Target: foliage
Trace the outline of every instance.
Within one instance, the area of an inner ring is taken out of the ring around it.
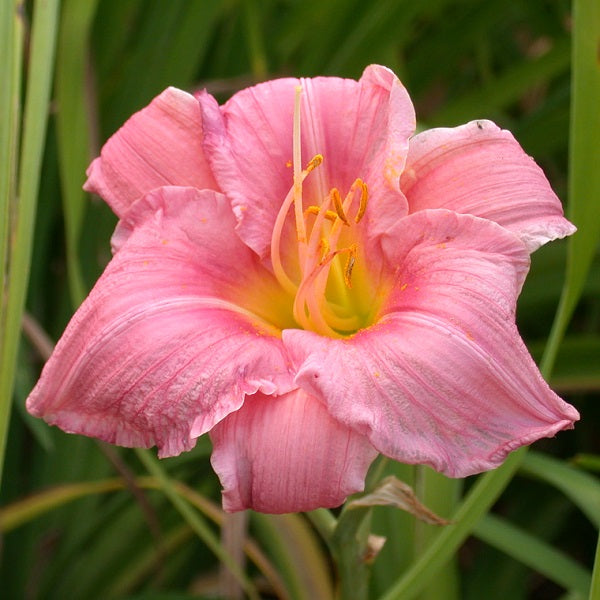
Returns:
[[[519,304],[519,327],[553,386],[582,413],[575,430],[537,444],[534,453],[517,452],[499,471],[463,482],[451,481],[427,469],[380,461],[373,467],[372,482],[392,474],[411,485],[427,507],[453,523],[440,528],[391,507],[375,507],[355,529],[362,545],[370,548],[366,528],[388,540],[373,563],[368,593],[371,598],[474,599],[585,598],[591,588],[600,590],[600,566],[592,577],[600,516],[599,447],[600,345],[600,259],[598,252],[600,189],[598,139],[600,135],[600,74],[592,56],[600,38],[600,9],[594,0],[577,0],[573,9],[566,0],[426,0],[418,3],[405,0],[170,0],[78,0],[22,2],[0,2],[0,286],[0,443],[6,446],[1,494],[0,529],[3,533],[0,578],[5,598],[117,598],[154,599],[215,598],[225,590],[243,590],[250,597],[330,598],[336,585],[330,557],[340,554],[336,515],[326,512],[276,517],[250,513],[248,521],[224,516],[219,507],[219,485],[208,464],[209,442],[202,438],[193,452],[158,463],[151,454],[115,449],[52,429],[25,414],[24,400],[37,378],[51,340],[56,340],[76,307],[110,258],[109,241],[116,220],[106,206],[81,192],[86,166],[104,141],[127,117],[170,84],[190,90],[205,87],[222,100],[252,82],[287,74],[358,76],[369,62],[387,64],[399,74],[414,99],[421,126],[454,125],[476,118],[490,118],[510,130],[544,169],[580,231],[572,242],[556,243],[537,252]],[[18,347],[20,317],[27,289],[24,335]],[[562,301],[548,345],[547,340],[560,297]]]

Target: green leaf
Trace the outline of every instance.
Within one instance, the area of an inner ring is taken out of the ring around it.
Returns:
[[[409,600],[417,595],[456,552],[481,518],[491,507],[510,480],[518,467],[526,452],[527,448],[521,448],[510,455],[501,467],[495,470],[481,475],[451,519],[453,523],[444,528],[431,544],[416,560],[410,569],[382,596],[380,600]]]
[[[17,350],[18,329],[11,321],[9,312],[17,300],[10,291],[9,271],[6,267],[12,259],[13,245],[13,221],[16,208],[17,186],[16,180],[19,125],[21,105],[21,70],[23,35],[23,22],[19,12],[20,4],[17,0],[0,2],[0,94],[0,182],[0,483],[2,477],[6,440],[12,404],[12,394],[14,373]]]
[[[311,600],[316,599],[325,600],[333,598],[333,588],[325,554],[312,529],[301,515],[292,514],[270,515],[251,512],[251,521],[255,526],[255,534],[271,557],[285,583],[290,598],[294,600]]]
[[[419,501],[414,491],[410,486],[393,476],[388,476],[382,480],[368,493],[348,502],[346,506],[347,511],[360,507],[389,506],[409,512],[417,518],[431,525],[447,525],[448,521],[440,517]]]
[[[57,105],[56,126],[66,243],[67,269],[72,307],[77,307],[83,300],[86,294],[86,288],[80,269],[78,248],[87,196],[82,189],[85,178],[85,171],[90,161],[91,150],[90,119],[88,108],[90,93],[87,78],[90,29],[98,0],[65,0],[62,11],[62,16],[58,44],[56,72],[56,99]]]
[[[576,337],[571,336],[564,339],[557,354],[556,364],[550,378],[550,384],[558,393],[594,390],[600,389],[600,365],[598,359],[600,355],[600,335],[584,335]],[[533,344],[530,349],[534,357],[538,357],[542,355],[540,344]]]
[[[145,449],[136,449],[136,454],[149,473],[157,479],[164,494],[190,527],[206,545],[232,573],[238,581],[250,599],[258,600],[258,594],[254,585],[240,569],[236,562],[226,551],[215,535],[198,512],[178,494],[174,483],[163,469],[156,459]]]
[[[18,172],[18,184],[16,196],[12,194],[11,176],[9,172],[8,203],[3,214],[9,216],[8,236],[0,244],[10,244],[8,251],[1,254],[8,267],[8,274],[3,283],[2,310],[0,321],[0,480],[2,468],[20,335],[20,326],[27,289],[40,173],[46,132],[58,15],[59,0],[38,0],[34,5],[22,140],[22,149]],[[21,3],[11,2],[17,24],[8,38],[16,43],[20,43]],[[18,101],[19,76],[10,70],[9,83],[15,86],[12,90],[12,102]],[[14,132],[16,112],[14,105],[8,112],[7,131]],[[17,49],[13,55],[12,67],[16,69],[19,65]],[[8,152],[9,165],[14,165],[11,155],[14,150],[14,145]],[[11,18],[6,13],[3,18]]]
[[[575,468],[562,461],[558,460],[537,452],[531,451],[525,458],[520,467],[520,473],[531,476],[546,482],[560,490],[583,511],[596,527],[600,527],[600,481],[592,475]]]
[[[596,551],[594,567],[591,588],[589,598],[589,600],[598,600],[600,597],[600,534],[599,534],[597,546]]]
[[[18,138],[21,97],[20,91],[21,83],[21,73],[23,22],[19,14],[19,0],[0,2],[0,79],[3,83],[0,87],[0,122],[2,134],[0,138],[0,290],[4,290],[5,266],[9,250],[11,209],[16,191],[16,177]],[[0,325],[4,327],[4,312],[0,316]],[[1,297],[1,306],[4,311],[5,299]]]
[[[197,70],[206,56],[216,22],[226,8],[226,3],[216,0],[203,0],[199,2],[189,2],[185,0],[172,0],[168,2],[142,3],[135,14],[127,15],[129,31],[126,52],[115,52],[110,65],[105,65],[106,74],[100,88],[104,134],[111,135],[128,118],[169,85],[187,88],[194,82]],[[116,11],[112,10],[95,24],[103,31],[95,37],[96,52],[102,54],[106,43],[110,46],[111,26]],[[127,10],[119,5],[118,10]]]
[[[583,453],[575,456],[573,460],[574,464],[583,469],[590,471],[600,472],[600,455],[587,454]]]
[[[461,493],[464,484],[462,480],[449,478],[435,471],[428,466],[416,466],[416,482],[415,489],[419,496],[427,507],[444,517],[448,517],[454,514],[459,505]],[[458,600],[462,599],[460,580],[460,573],[457,553],[446,562],[446,563],[420,594],[420,600]],[[442,532],[444,528],[434,527],[419,521],[415,523],[414,555],[419,556]]]
[[[578,592],[584,596],[588,594],[591,582],[591,577],[589,572],[569,557],[538,538],[517,527],[506,520],[492,514],[488,514],[482,518],[476,526],[473,532],[479,539],[491,545],[547,577],[547,578],[568,590]]]
[[[88,495],[123,489],[124,485],[123,481],[116,479],[76,483],[57,486],[51,489],[4,507],[0,511],[0,531],[6,533],[36,518],[45,513],[72,501]]]
[[[538,84],[567,71],[569,66],[569,41],[566,37],[555,41],[554,46],[545,54],[535,59],[524,62],[517,62],[504,72],[481,87],[472,89],[457,100],[446,105],[442,110],[438,111],[430,124],[445,126],[456,125],[473,118],[474,107],[477,107],[477,116],[491,118],[499,111],[506,108],[523,96],[526,91]]]
[[[598,166],[598,140],[600,136],[600,75],[599,61],[600,19],[600,4],[595,0],[575,0],[573,12],[574,19],[572,61],[572,100],[569,157],[569,197],[568,216],[578,228],[577,233],[569,238],[566,282],[548,344],[548,349],[541,366],[544,373],[554,362],[561,342],[576,305],[581,295],[600,237],[600,170]]]

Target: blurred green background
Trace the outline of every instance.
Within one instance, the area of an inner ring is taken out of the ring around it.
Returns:
[[[219,598],[218,560],[171,505],[155,481],[138,479],[147,472],[134,452],[106,446],[50,428],[26,415],[23,404],[43,365],[43,345],[36,336],[39,326],[55,342],[74,310],[110,259],[109,239],[117,220],[104,203],[81,192],[86,167],[105,141],[132,114],[170,84],[191,91],[205,87],[222,102],[240,88],[278,76],[332,75],[358,78],[366,65],[381,62],[396,71],[414,100],[420,128],[457,125],[476,118],[489,118],[511,131],[545,171],[558,195],[567,203],[573,19],[570,2],[559,0],[180,0],[64,0],[60,12],[49,120],[42,165],[27,304],[27,333],[20,347],[2,490],[0,592],[3,598]],[[600,439],[600,258],[592,247],[593,263],[549,381],[583,415],[575,430],[538,443],[496,505],[494,515],[478,526],[445,570],[419,596],[424,599],[523,599],[584,598],[593,564],[600,513]],[[335,575],[326,546],[302,516],[276,517],[250,515],[249,531],[274,574],[253,562],[246,571],[264,597],[331,598]],[[519,302],[518,324],[534,356],[541,358],[563,287],[567,242],[553,243],[534,254],[531,273]],[[389,539],[374,566],[370,596],[377,598],[395,581],[438,532],[388,508],[375,509],[373,531]],[[199,510],[221,520],[218,482],[209,465],[210,441],[202,438],[193,452],[160,463],[171,476],[214,503]],[[435,507],[444,484],[438,480],[429,496],[422,484],[434,476],[421,470],[388,464],[385,472],[394,472],[411,482]],[[449,518],[462,490],[454,483],[436,508]],[[24,6],[26,41],[33,6]],[[24,498],[38,495],[40,507],[26,505]],[[55,506],[44,490],[55,490]],[[589,203],[600,204],[592,188]]]

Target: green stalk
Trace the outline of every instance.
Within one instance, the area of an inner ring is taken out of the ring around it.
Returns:
[[[337,526],[337,521],[333,514],[327,509],[321,508],[305,513],[307,517],[326,543],[329,544]]]
[[[568,324],[582,293],[600,237],[600,170],[598,166],[598,139],[600,135],[600,70],[599,65],[600,41],[600,3],[596,0],[575,0],[573,5],[572,90],[569,157],[569,218],[578,228],[577,233],[568,240],[568,248],[566,281],[541,367],[543,374],[551,371]]]
[[[598,600],[600,597],[600,534],[599,536],[597,546],[591,586],[589,600]]]
[[[410,600],[423,590],[437,573],[459,548],[481,518],[490,508],[512,478],[525,454],[527,448],[521,448],[510,455],[502,466],[481,476],[471,490],[453,517],[454,523],[445,527],[439,535],[421,555],[413,565],[380,600]]]
[[[4,82],[0,87],[0,130],[2,134],[0,138],[0,285],[2,312],[0,316],[0,325],[4,328],[5,320],[4,306],[5,270],[9,247],[9,232],[11,208],[16,192],[16,171],[20,107],[20,97],[22,49],[22,22],[18,15],[18,0],[0,3],[0,81]]]
[[[22,58],[23,23],[19,15],[20,3],[15,1],[0,3],[0,79],[3,83],[0,87],[0,122],[2,134],[0,138],[0,369],[0,481],[12,400],[13,360],[9,351],[9,337],[13,332],[8,332],[9,322],[7,311],[8,297],[7,264],[9,259],[12,239],[11,226],[12,215],[16,201],[16,177],[20,108],[21,64]]]
[[[56,70],[56,100],[58,108],[56,116],[56,129],[65,231],[67,270],[72,306],[78,307],[88,293],[82,275],[78,249],[87,197],[82,188],[85,178],[85,172],[90,160],[90,121],[86,109],[86,62],[90,32],[97,6],[97,0],[65,0],[63,6],[57,53]]]
[[[439,516],[448,519],[455,513],[461,496],[462,480],[449,478],[425,466],[418,466],[415,491],[422,503]],[[420,600],[459,600],[460,594],[457,556],[452,556],[428,584],[420,596]],[[435,539],[444,529],[416,519],[414,525],[415,529],[414,538],[414,556],[419,556]]]
[[[2,242],[5,247],[2,258],[6,269],[2,293],[2,315],[0,340],[0,481],[5,450],[20,333],[20,326],[28,283],[40,172],[45,139],[52,75],[59,5],[59,0],[38,0],[34,4],[24,121],[17,190],[16,196],[10,182],[14,162],[10,157],[16,149],[16,140],[9,143],[9,175],[8,186],[3,182],[4,191],[9,190],[3,215],[8,215],[8,229],[3,225],[3,233],[9,233]],[[20,82],[22,23],[20,13],[24,9],[20,2],[12,2],[14,23],[9,32],[13,41],[12,77],[8,79],[15,105],[9,112],[9,131],[12,137],[18,117],[18,93]],[[9,18],[5,12],[2,17]]]
[[[225,550],[217,537],[197,512],[178,493],[174,484],[159,463],[146,449],[136,449],[136,454],[150,474],[158,480],[162,492],[184,519],[190,527],[215,555],[231,572],[251,600],[260,600],[255,587],[240,569],[234,558]]]
[[[354,508],[350,510],[346,507],[339,518],[337,526],[331,538],[330,545],[339,573],[339,586],[338,599],[343,600],[367,600],[369,588],[370,565],[367,560],[368,552],[368,540],[370,531],[372,508],[368,507]]]
[[[475,529],[475,534],[478,538],[510,556],[568,590],[578,593],[582,598],[587,596],[590,586],[590,573],[576,561],[539,538],[514,525],[509,521],[490,513],[480,520]]]

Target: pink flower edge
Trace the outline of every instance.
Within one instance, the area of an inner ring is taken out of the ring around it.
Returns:
[[[268,394],[285,393],[293,387],[287,358],[278,337],[264,334],[263,323],[247,310],[227,300],[228,290],[260,267],[257,260],[233,232],[236,222],[223,195],[189,188],[159,188],[135,204],[128,215],[129,224],[137,222],[88,297],[71,320],[27,402],[28,411],[65,430],[99,438],[119,445],[148,447],[158,444],[160,456],[171,456],[194,447],[196,437],[211,429],[219,420],[242,406],[245,397],[261,391]],[[222,235],[228,227],[231,234]]]
[[[257,394],[248,398],[241,409],[231,414],[212,429],[210,435],[213,445],[212,464],[223,485],[223,506],[226,511],[237,511],[248,508],[267,513],[278,513],[307,511],[322,507],[336,507],[343,503],[348,495],[363,490],[365,475],[370,464],[377,454],[366,438],[332,418],[323,404],[300,390],[276,397]]]
[[[526,154],[510,132],[501,129],[489,120],[478,120],[453,128],[438,128],[425,131],[411,138],[406,166],[401,179],[401,188],[407,197],[411,213],[430,208],[443,208],[492,220],[514,232],[532,252],[547,242],[573,234],[576,228],[564,218],[561,202],[551,188],[541,168]]]
[[[548,388],[521,339],[514,323],[515,304],[529,263],[528,253],[517,237],[491,221],[438,209],[422,211],[403,219],[404,236],[394,249],[399,274],[375,324],[346,339],[328,339],[307,331],[284,330],[283,342],[294,363],[296,384],[323,403],[334,418],[367,437],[378,451],[404,463],[425,463],[452,477],[462,477],[498,466],[510,450],[573,426],[580,414]]]

